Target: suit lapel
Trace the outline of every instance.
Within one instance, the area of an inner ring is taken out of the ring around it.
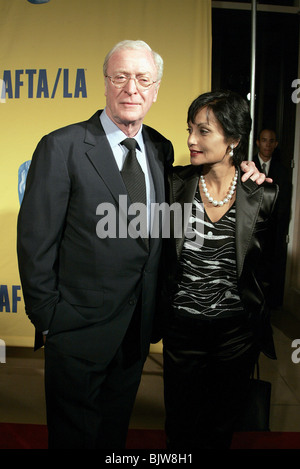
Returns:
[[[147,156],[148,161],[153,182],[155,191],[155,202],[160,204],[165,201],[164,175],[164,167],[161,161],[158,156],[158,150],[150,138],[146,126],[143,126],[143,135]]]
[[[119,202],[119,195],[127,195],[127,192],[114,157],[114,156],[99,119],[100,114],[98,111],[87,123],[85,142],[90,146],[86,152],[87,156],[97,172],[115,199],[118,204]]]
[[[117,206],[120,213],[120,219],[131,221],[136,217],[129,214],[129,210],[130,202],[127,191],[112,151],[99,118],[100,114],[98,111],[87,123],[85,142],[90,146],[85,153],[99,175],[102,181],[110,192],[115,200]],[[137,241],[146,249],[146,245],[142,238],[137,237]],[[125,196],[123,200],[119,197]]]
[[[100,114],[98,111],[87,123],[85,142],[89,147],[86,153],[90,161],[106,186],[113,196],[121,211],[126,208],[126,216],[130,222],[135,216],[128,215],[128,211],[130,203],[129,198],[126,197],[126,205],[119,205],[119,197],[122,196],[127,196],[127,192],[121,176],[112,151],[99,118]],[[164,170],[163,165],[158,156],[158,150],[150,139],[147,131],[144,125],[143,135],[152,178],[154,184],[157,203],[161,203],[165,200],[164,179]],[[139,238],[137,239],[143,243],[145,248],[144,242]]]
[[[183,168],[182,173],[172,173],[170,176],[170,188],[171,192],[170,197],[170,204],[179,203],[181,210],[181,218],[182,222],[181,229],[181,237],[176,237],[175,242],[177,258],[179,259],[180,257],[187,227],[189,220],[192,207],[192,203],[195,195],[199,178],[198,172],[191,165]],[[174,224],[174,220],[172,216],[171,223],[171,232],[176,233]],[[185,204],[190,204],[190,210],[187,212]]]
[[[241,182],[240,177],[240,170],[237,187],[236,210],[236,251],[237,273],[239,279],[243,268],[245,258],[255,226],[263,197],[263,188],[259,186],[251,180],[248,180],[244,183]]]
[[[164,166],[161,159],[159,157],[159,150],[156,146],[151,139],[147,130],[147,126],[143,126],[143,137],[146,151],[146,155],[148,162],[150,171],[155,193],[155,203],[159,205],[165,201],[164,171]],[[149,244],[151,250],[156,243],[161,240],[161,232],[162,228],[159,222],[156,217],[156,211],[151,210],[151,221],[152,227],[155,226],[154,230],[155,236],[151,238],[151,233],[150,235]],[[156,228],[158,228],[158,234],[156,229]]]

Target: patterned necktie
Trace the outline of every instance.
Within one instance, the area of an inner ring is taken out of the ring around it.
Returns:
[[[124,163],[123,168],[121,172],[122,177],[130,198],[131,203],[137,202],[142,203],[146,206],[146,192],[145,177],[141,167],[137,159],[136,154],[136,149],[137,143],[135,139],[131,138],[128,138],[121,142],[128,150],[129,150]]]
[[[262,170],[265,175],[267,175],[266,168],[266,163],[263,163],[262,166]]]

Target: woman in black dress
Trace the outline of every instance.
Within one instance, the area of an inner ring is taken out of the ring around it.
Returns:
[[[165,283],[163,290],[161,308],[164,312],[163,342],[164,346],[164,374],[167,442],[170,450],[201,448],[208,449],[224,449],[230,447],[235,423],[241,410],[251,373],[261,350],[271,358],[276,358],[266,303],[268,256],[272,255],[271,246],[266,247],[277,195],[277,186],[269,183],[258,185],[250,180],[242,183],[239,166],[241,161],[246,159],[251,122],[248,105],[244,99],[232,92],[211,92],[199,96],[191,105],[188,112],[188,146],[190,151],[191,165],[182,167],[174,167],[169,177],[169,203],[191,204],[190,224],[182,237],[166,240]]]

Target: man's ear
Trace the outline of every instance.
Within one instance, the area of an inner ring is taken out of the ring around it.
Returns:
[[[161,82],[160,81],[153,86],[156,86],[155,93],[153,99],[153,103],[157,101],[158,92],[160,85]]]

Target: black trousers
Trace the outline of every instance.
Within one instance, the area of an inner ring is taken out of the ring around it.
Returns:
[[[258,348],[255,344],[253,326],[246,317],[239,317],[226,319],[200,320],[173,318],[168,327],[164,340],[164,388],[165,396],[167,444],[169,450],[208,449],[228,449],[231,443],[236,419],[241,410],[251,373],[258,356]]]
[[[112,359],[108,361],[105,357],[100,357],[97,363],[71,356],[61,353],[47,338],[45,348],[45,382],[47,417],[49,449],[125,449],[129,422],[141,378],[144,361],[141,355],[140,333],[141,323],[141,304],[139,300],[121,345]]]

